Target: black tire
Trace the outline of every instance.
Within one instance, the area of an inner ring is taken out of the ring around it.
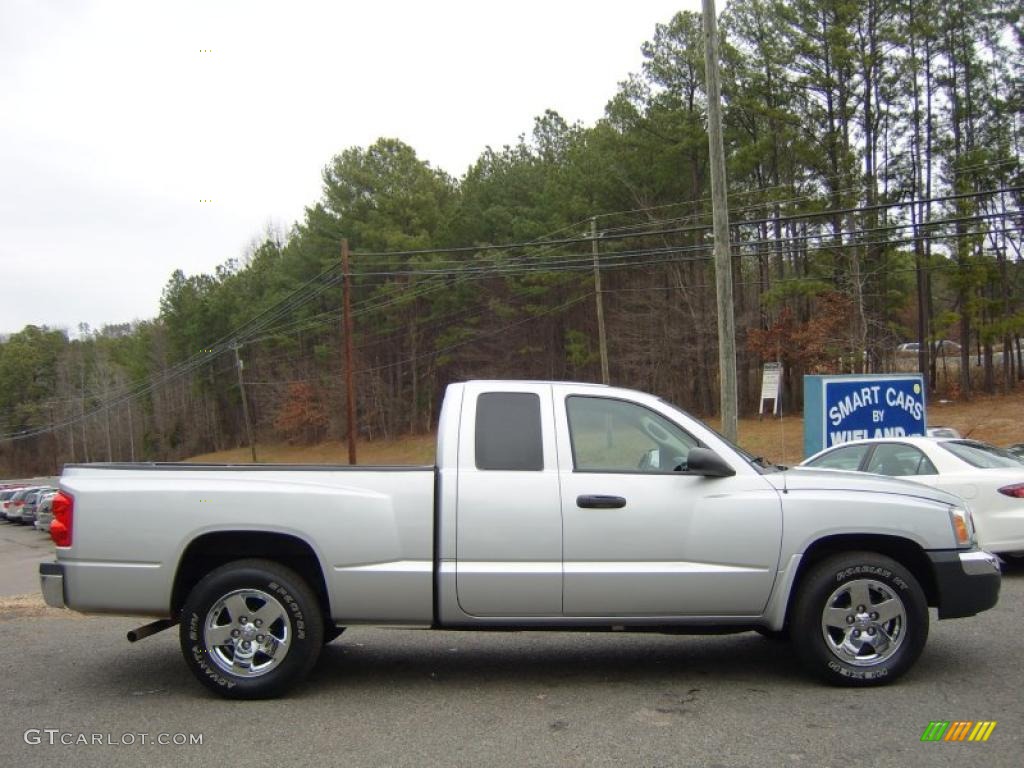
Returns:
[[[315,664],[323,644],[324,631],[321,606],[305,581],[292,570],[272,561],[252,559],[231,562],[209,573],[190,592],[181,610],[180,645],[187,664],[197,679],[211,690],[227,698],[242,699],[272,698],[280,695],[304,678]]]
[[[854,552],[829,557],[813,567],[801,581],[791,616],[791,636],[798,656],[810,672],[832,684],[847,686],[869,686],[889,683],[901,676],[914,664],[924,648],[928,633],[929,617],[926,597],[919,583],[907,569],[889,557],[873,552]]]

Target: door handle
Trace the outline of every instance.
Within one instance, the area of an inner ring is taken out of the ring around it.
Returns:
[[[605,495],[579,495],[576,500],[578,508],[599,509],[616,509],[625,507],[627,502],[625,498],[617,496]]]

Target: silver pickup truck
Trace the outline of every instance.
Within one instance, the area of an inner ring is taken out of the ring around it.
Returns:
[[[133,640],[180,623],[180,644],[187,664],[202,683],[228,698],[277,696],[309,673],[322,647],[350,625],[395,625],[443,629],[630,630],[680,633],[750,631],[789,637],[809,671],[835,684],[868,685],[892,681],[913,665],[926,643],[931,605],[941,619],[973,615],[996,604],[1000,585],[999,561],[976,546],[971,517],[960,498],[913,483],[864,474],[777,467],[747,454],[677,407],[648,394],[596,385],[513,381],[476,381],[449,385],[440,417],[436,465],[415,468],[262,465],[100,464],[66,466],[53,507],[57,560],[39,566],[46,603],[79,611],[157,618],[129,635]]]

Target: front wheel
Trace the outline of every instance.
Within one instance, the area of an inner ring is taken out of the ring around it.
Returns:
[[[927,638],[929,620],[927,602],[923,589],[908,570],[891,558],[870,551],[831,556],[814,566],[801,583],[792,614],[792,638],[799,657],[811,672],[833,684],[849,686],[878,685],[893,681],[907,671],[921,654]]]
[[[321,609],[315,596],[303,579],[290,569],[271,561],[253,559],[229,563],[209,573],[190,592],[181,611],[180,644],[187,664],[199,681],[222,696],[240,699],[268,698],[280,695],[305,677],[315,663],[322,647],[324,631]]]

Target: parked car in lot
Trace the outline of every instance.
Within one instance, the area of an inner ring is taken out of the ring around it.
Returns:
[[[960,438],[963,436],[955,428],[944,426],[929,426],[926,430],[927,436],[931,437],[954,438]]]
[[[54,490],[44,495],[42,499],[38,504],[36,513],[35,526],[37,530],[47,533],[49,533],[53,518],[52,505],[56,490]]]
[[[0,521],[7,521],[6,513],[11,501],[13,498],[23,486],[15,486],[6,488],[0,492]]]
[[[4,514],[7,521],[21,523],[22,519],[23,510],[27,497],[35,491],[39,490],[40,486],[32,486],[17,490],[5,504],[4,509]]]
[[[42,487],[30,493],[26,496],[22,511],[20,523],[34,525],[36,518],[38,506],[39,502],[48,494],[52,494],[56,492],[56,488],[46,487]]]
[[[1018,443],[1008,447],[1007,451],[1019,459],[1024,463],[1024,443]]]
[[[936,356],[955,356],[960,354],[961,345],[953,340],[943,339],[931,342],[931,346],[932,354]],[[906,342],[899,344],[896,348],[896,354],[902,356],[918,354],[921,345],[917,342]]]
[[[998,553],[1024,553],[1024,465],[1008,451],[976,440],[919,437],[901,437],[859,440],[828,448],[806,459],[801,465],[814,468],[851,470],[898,477],[955,493],[967,502],[974,517],[979,543],[986,550]]]

